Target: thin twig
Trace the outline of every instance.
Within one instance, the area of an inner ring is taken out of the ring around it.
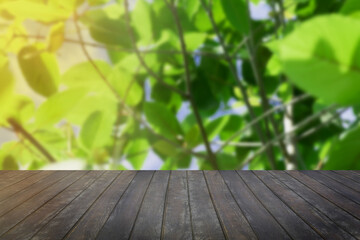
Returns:
[[[177,28],[180,41],[185,71],[185,80],[187,92],[191,106],[201,133],[202,137],[210,162],[214,169],[219,169],[217,164],[216,157],[211,148],[207,134],[202,120],[198,109],[193,97],[191,89],[191,82],[190,71],[189,67],[188,56],[186,52],[186,43],[184,37],[183,31],[179,17],[176,9],[173,4],[165,0],[165,1],[170,9],[174,18]]]
[[[56,160],[46,148],[37,140],[25,129],[21,126],[22,125],[15,120],[16,119],[10,118],[7,120],[10,125],[11,125],[14,130],[14,131],[19,133],[25,138],[45,156],[49,162],[54,163],[56,162]]]
[[[225,56],[225,60],[226,60],[235,79],[236,79],[242,95],[246,106],[250,116],[252,120],[256,118],[256,115],[250,103],[248,95],[245,87],[237,74],[237,71],[227,50],[225,44],[223,37],[221,35],[217,25],[214,19],[212,11],[211,6],[207,7],[204,1],[205,0],[201,0],[203,7],[206,11],[207,13],[213,28],[219,40],[219,42],[223,50]],[[259,137],[262,143],[265,144],[266,140],[261,128],[257,121],[256,124],[252,125],[254,129]],[[273,154],[267,149],[267,153],[269,162],[272,168],[275,169],[275,160]]]
[[[250,62],[255,78],[256,81],[259,87],[260,93],[261,103],[262,107],[265,112],[270,108],[268,98],[267,98],[263,79],[260,73],[256,56],[255,42],[254,41],[251,20],[249,6],[247,9],[247,15],[249,22],[249,39],[246,44],[249,54]],[[269,115],[268,118],[269,121],[272,126],[276,139],[279,134],[279,129],[275,120],[273,117],[273,115]],[[282,140],[279,140],[279,143],[280,149],[284,156],[287,161],[290,161],[290,156],[287,151],[285,145]],[[270,131],[266,120],[265,123],[265,127],[268,138],[270,135]],[[248,6],[250,5],[248,0],[247,0]]]
[[[260,142],[230,142],[226,145],[231,146],[239,147],[243,148],[256,147],[261,147],[262,145],[262,143]],[[213,144],[222,145],[226,142],[223,141],[216,141],[212,142]]]
[[[74,13],[74,22],[77,32],[77,33],[80,43],[82,49],[84,54],[90,63],[96,71],[100,76],[102,80],[107,86],[111,91],[116,98],[117,100],[121,99],[118,93],[113,87],[107,79],[105,75],[101,72],[99,68],[93,60],[87,50],[83,42],[83,37],[78,23],[78,19],[76,11]]]
[[[274,107],[256,118],[256,119],[253,120],[241,129],[235,133],[229,138],[225,141],[225,142],[216,152],[216,153],[221,151],[224,148],[232,141],[238,136],[242,133],[246,131],[251,128],[254,124],[256,124],[269,115],[275,112],[276,111],[281,109],[289,105],[295,104],[299,102],[307,99],[311,97],[310,95],[306,94],[305,94],[293,99],[287,103]]]
[[[125,91],[124,97],[122,99],[120,104],[118,104],[117,119],[114,128],[115,130],[113,147],[112,152],[112,157],[114,162],[115,162],[118,156],[118,153],[121,152],[122,148],[117,148],[117,145],[118,141],[120,138],[118,135],[118,130],[121,124],[122,109],[125,107],[126,101],[130,91],[136,79],[136,75],[137,75],[140,69],[140,66],[138,66],[132,78]]]
[[[339,116],[348,109],[346,108],[343,109],[337,112],[332,116],[328,119],[317,126],[313,127],[314,128],[309,129],[303,133],[298,137],[297,136],[297,140],[301,140],[308,137],[313,134],[320,130],[321,129],[329,125],[333,120]]]
[[[120,52],[135,53],[134,49],[125,48],[114,45],[110,45],[108,44],[106,45],[93,42],[88,42],[84,41],[83,44],[86,46]],[[172,55],[181,55],[182,53],[181,51],[174,49],[139,49],[140,54],[151,54]],[[209,51],[200,50],[198,51],[187,51],[188,56],[189,55],[196,56],[205,56],[217,58],[222,58],[226,57],[222,54]],[[47,39],[46,38],[46,36],[37,36],[21,34],[14,34],[14,37],[21,38]],[[79,44],[81,43],[80,41],[75,39],[69,38],[64,38],[64,42],[68,43]],[[239,44],[235,49],[234,51],[238,51],[243,45]],[[239,58],[235,55],[231,56],[235,59]],[[229,48],[229,46],[226,47]]]
[[[138,48],[133,30],[131,26],[131,20],[129,11],[128,0],[124,0],[125,12],[126,22],[129,36],[130,36],[134,51],[140,63],[145,69],[149,74],[151,76],[155,79],[162,85],[167,88],[177,93],[183,97],[183,98],[188,99],[188,94],[171,85],[168,84],[149,67],[143,58]]]
[[[258,156],[264,152],[269,146],[274,144],[287,135],[295,132],[299,130],[314,120],[320,117],[325,113],[329,111],[333,110],[337,107],[335,105],[331,105],[331,106],[324,109],[318,112],[317,113],[306,118],[302,121],[296,125],[289,132],[280,134],[280,135],[268,142],[258,150],[251,156],[249,157],[243,162],[241,164],[237,169],[241,169],[246,165],[256,158]]]

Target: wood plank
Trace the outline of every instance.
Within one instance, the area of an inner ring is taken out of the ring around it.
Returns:
[[[165,204],[166,195],[169,181],[170,171],[156,171],[151,182],[147,191],[142,205],[135,223],[130,239],[160,239],[161,237],[163,219]]]
[[[63,191],[47,202],[33,213],[20,222],[14,227],[0,237],[2,239],[16,240],[29,239],[43,226],[67,205],[72,201],[81,193],[100,176],[104,172],[100,171],[91,171],[84,175],[70,186]]]
[[[260,239],[266,239],[270,238],[275,239],[288,239],[290,238],[284,230],[276,221],[267,211],[251,192],[243,181],[238,174],[234,171],[221,171],[221,175],[226,183],[226,185],[218,184],[222,182],[221,179],[214,179],[213,184],[218,185],[217,191],[226,191],[227,186],[230,189],[231,193],[242,212],[251,226],[256,235]],[[248,222],[247,224],[239,223],[233,226],[233,228],[238,228],[236,225],[241,226],[247,228]],[[228,214],[231,212],[231,208],[229,209],[220,209],[224,214]],[[226,199],[232,196],[226,196],[221,200],[227,202]],[[236,207],[231,207],[235,209],[232,211],[237,211]],[[219,205],[222,204],[219,198]],[[235,218],[240,218],[239,216],[235,216]],[[236,237],[236,233],[234,236],[229,238]],[[265,227],[261,225],[265,223]],[[244,238],[249,238],[248,236]]]
[[[355,172],[356,171],[342,170],[337,170],[332,172],[336,172],[337,174],[341,174],[341,175],[350,179],[358,183],[360,183],[360,175]]]
[[[188,192],[187,179],[187,175],[186,171],[172,171],[170,177],[168,190],[167,195],[167,200],[165,206],[165,212],[163,229],[162,234],[162,239],[176,240],[187,239],[192,240],[192,231],[190,215],[190,209]]]
[[[204,176],[202,171],[188,171],[188,182],[190,202],[190,207],[192,222],[193,231],[193,235],[194,239],[225,239],[223,231],[211,200]]]
[[[312,190],[294,178],[284,172],[280,171],[276,172],[276,174],[270,171],[274,175],[276,175],[276,178],[280,180],[287,186],[309,203],[316,208],[342,228],[355,237],[360,238],[360,221],[349,214],[335,205]]]
[[[1,176],[0,181],[0,190],[2,190],[10,186],[27,178],[39,172],[40,171],[10,171],[5,174]]]
[[[1,216],[12,210],[12,209],[21,204],[25,201],[34,196],[58,181],[65,177],[66,177],[67,173],[64,171],[53,171],[52,174],[42,179],[35,184],[14,194],[8,198],[0,202],[0,216]]]
[[[139,174],[135,171],[124,171],[121,175],[117,177],[105,191],[96,201],[91,207],[81,218],[73,228],[68,233],[65,238],[68,239],[95,239],[101,229],[121,197],[129,186],[132,181],[133,181],[134,177]]]
[[[51,187],[46,189],[38,194],[35,195],[15,208],[4,215],[0,217],[0,236],[6,232],[32,213],[34,212],[48,201],[64,190],[77,180],[83,176],[87,172],[83,171],[69,171],[66,177],[51,185]]]
[[[16,193],[34,184],[44,178],[50,175],[52,173],[49,171],[43,171],[32,175],[8,187],[2,190],[0,190],[0,202],[11,196]]]
[[[323,174],[318,171],[310,171],[306,170],[308,171],[303,171],[303,173],[311,177],[319,182],[325,186],[326,186],[337,192],[350,200],[356,202],[354,203],[360,204],[360,193],[357,192],[349,188],[342,184],[327,176]]]
[[[322,239],[312,228],[291,209],[262,182],[254,173],[260,171],[249,172],[251,171],[238,171],[238,172],[242,179],[257,198],[265,207],[272,215],[286,230],[289,235],[294,239]],[[241,189],[237,190],[241,192]]]
[[[143,200],[150,183],[154,175],[154,171],[139,171],[118,203],[115,207],[110,216],[99,233],[96,239],[129,239],[130,235]]]
[[[350,179],[341,175],[341,174],[331,171],[320,171],[320,173],[321,173],[344,185],[359,193],[360,191],[360,183],[357,183],[357,182]]]
[[[251,223],[252,223],[250,218],[250,223],[249,225],[248,219],[244,215],[243,211],[247,206],[243,206],[243,209],[240,208],[241,202],[239,204],[239,199],[235,200],[232,193],[231,193],[226,184],[227,179],[233,177],[229,174],[233,173],[237,175],[235,171],[231,171],[222,172],[222,174],[218,171],[205,171],[204,173],[209,189],[210,195],[213,200],[214,205],[218,213],[219,218],[223,226],[224,232],[228,240],[236,238],[241,239],[257,239],[253,229],[250,225]],[[261,233],[257,232],[257,236],[261,237]],[[232,185],[229,185],[230,189],[233,190]],[[225,180],[224,182],[222,175],[224,176]],[[255,225],[255,231],[258,230]],[[236,193],[234,193],[235,197],[236,199]]]
[[[314,191],[346,211],[350,214],[359,219],[360,219],[360,209],[359,205],[354,202],[349,200],[330,188],[326,187],[325,186],[314,179],[304,174],[299,171],[288,171],[287,173],[310,188]]]
[[[63,239],[66,235],[79,220],[84,214],[94,203],[99,197],[110,185],[119,175],[121,173],[117,171],[107,171],[73,201],[67,206],[63,210],[44,226],[40,229],[32,239],[35,240],[58,240]],[[131,181],[126,179],[126,176],[133,177],[134,172],[130,173],[131,174],[123,173],[123,175],[119,181],[124,181],[122,182]]]
[[[322,171],[320,172],[327,176],[342,184],[343,184],[349,188],[350,188],[355,191],[359,193],[360,193],[360,183],[357,182],[346,176],[344,176],[340,173],[335,171]]]
[[[255,174],[260,178],[262,182],[266,184],[273,193],[274,193],[286,204],[300,217],[308,224],[313,227],[314,230],[325,239],[355,239],[350,234],[346,232],[327,217],[317,209],[311,205],[301,197],[277,179],[271,174],[267,171],[256,171]],[[274,175],[278,175],[282,171],[274,171]]]

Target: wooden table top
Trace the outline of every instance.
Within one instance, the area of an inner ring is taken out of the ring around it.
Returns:
[[[156,239],[343,239],[360,239],[360,171],[0,171],[0,239]]]

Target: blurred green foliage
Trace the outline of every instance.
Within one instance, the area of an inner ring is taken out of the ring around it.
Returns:
[[[194,160],[200,169],[360,169],[360,129],[359,125],[360,83],[360,5],[358,0],[153,0],[115,0],[0,0],[0,124],[4,131],[11,131],[18,140],[4,142],[0,149],[0,169],[27,169],[56,168],[59,163],[81,162],[84,169],[141,169],[150,152],[154,152],[163,162],[161,169],[187,169]],[[261,5],[269,9],[269,16],[261,19],[251,18],[250,4],[254,6]],[[63,69],[64,47],[79,51],[66,57],[81,60]],[[350,122],[342,116],[345,111],[354,113]],[[33,91],[20,94],[24,84]],[[94,54],[91,49],[102,50],[102,55]],[[36,28],[46,29],[39,33]]]

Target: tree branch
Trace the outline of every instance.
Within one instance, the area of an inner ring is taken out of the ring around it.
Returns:
[[[203,141],[209,158],[209,160],[214,169],[219,169],[216,159],[216,157],[211,148],[205,128],[198,109],[194,101],[193,96],[191,90],[191,82],[189,65],[187,52],[186,51],[186,43],[184,37],[183,31],[179,17],[176,9],[173,4],[168,2],[168,0],[164,0],[170,9],[174,18],[177,28],[180,41],[185,70],[185,80],[186,84],[187,94],[189,96],[189,100],[202,136]]]
[[[259,87],[260,92],[261,104],[264,112],[268,111],[269,107],[270,109],[268,98],[267,98],[263,80],[262,76],[261,76],[257,61],[256,54],[255,44],[254,42],[252,26],[251,22],[250,11],[248,6],[247,13],[247,17],[249,22],[249,34],[248,39],[249,39],[246,44],[249,54],[251,66],[257,83]],[[285,161],[291,162],[290,157],[290,156],[287,151],[286,147],[282,140],[279,140],[279,143],[280,149],[285,157]],[[276,122],[272,115],[269,115],[268,118],[269,121],[272,126],[276,138],[280,133]],[[268,137],[270,137],[270,131],[266,120],[265,124],[266,130]],[[249,5],[250,5],[248,0],[247,1],[249,7]]]
[[[83,41],[83,44],[86,46],[103,49],[108,50],[114,50],[112,51],[122,52],[135,53],[135,50],[126,48],[119,47],[115,45],[105,45],[97,43],[91,42],[87,42]],[[138,51],[142,54],[152,54],[175,55],[181,55],[182,53],[183,52],[173,49],[146,49],[142,50],[138,49]],[[217,53],[209,51],[187,51],[188,56],[189,55],[198,56],[205,56],[217,58],[223,58],[226,57],[222,54]],[[46,36],[39,36],[19,34],[15,34],[14,37],[21,38],[47,39],[46,38]],[[77,44],[81,44],[81,41],[74,39],[68,38],[64,38],[64,42],[69,43]],[[234,51],[238,51],[244,44],[239,44],[235,49]],[[232,58],[236,59],[238,58],[235,53],[232,57]],[[236,47],[234,46],[227,46],[227,48],[232,47]]]
[[[246,131],[251,128],[254,124],[256,124],[269,115],[275,112],[276,111],[281,109],[287,106],[298,103],[311,97],[310,95],[306,94],[305,94],[293,99],[287,103],[274,107],[271,109],[270,109],[264,113],[253,120],[225,141],[222,145],[216,152],[216,153],[220,151],[224,148],[232,141],[238,136],[242,133]]]
[[[7,120],[10,125],[11,125],[14,130],[14,131],[19,133],[23,136],[35,147],[46,157],[49,162],[54,163],[56,162],[56,160],[46,148],[37,140],[25,129],[14,119],[12,118],[10,118]]]
[[[272,145],[277,142],[288,134],[294,133],[295,132],[307,125],[307,124],[320,117],[325,113],[329,111],[333,110],[337,107],[335,105],[331,105],[331,106],[324,109],[315,114],[310,116],[306,118],[298,124],[290,131],[289,132],[280,134],[280,135],[268,142],[251,156],[246,159],[237,169],[241,169],[247,164],[253,160],[258,156],[264,152],[270,145]]]
[[[188,94],[183,92],[175,87],[164,82],[162,78],[159,76],[153,71],[150,68],[146,63],[141,54],[137,46],[135,37],[132,29],[130,24],[131,20],[129,10],[128,4],[128,0],[124,0],[125,12],[126,20],[129,36],[130,36],[134,51],[137,56],[138,59],[141,64],[149,74],[151,76],[157,80],[160,84],[169,89],[177,93],[181,96],[187,99],[189,98]]]
[[[222,37],[214,19],[212,12],[211,6],[207,7],[204,1],[205,0],[201,0],[203,7],[207,13],[213,28],[219,40],[219,42],[223,50],[225,56],[225,60],[226,60],[235,79],[236,79],[242,95],[246,106],[250,116],[253,121],[256,117],[256,115],[250,103],[248,95],[245,87],[241,81],[237,73],[236,69],[228,52],[226,48],[225,43]],[[266,140],[261,128],[260,123],[259,125],[257,121],[254,125],[252,125],[254,129],[259,137],[262,143],[265,144]],[[275,169],[275,160],[272,152],[267,149],[266,150],[269,162],[272,168]]]
[[[74,23],[76,28],[77,34],[79,38],[80,44],[84,54],[90,63],[96,71],[100,76],[103,81],[111,91],[116,98],[117,100],[121,99],[119,95],[107,79],[106,77],[101,71],[95,63],[88,52],[83,42],[83,37],[78,23],[78,19],[76,11],[74,13]]]

